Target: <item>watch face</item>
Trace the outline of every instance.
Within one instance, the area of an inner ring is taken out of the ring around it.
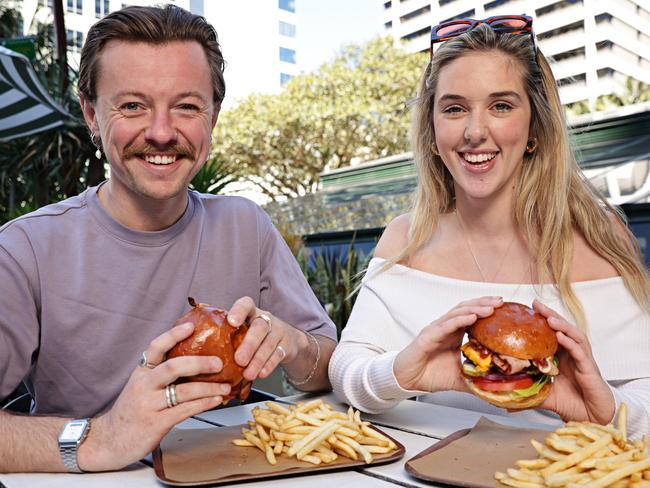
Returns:
[[[74,421],[67,424],[64,429],[59,438],[60,442],[75,442],[79,440],[82,436],[87,425],[87,421]]]

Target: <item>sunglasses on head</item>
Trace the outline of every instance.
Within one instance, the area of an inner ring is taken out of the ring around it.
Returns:
[[[519,34],[530,34],[534,52],[536,52],[535,38],[532,27],[533,18],[525,15],[499,15],[480,20],[472,19],[459,19],[447,21],[432,27],[431,34],[430,58],[432,58],[434,44],[443,42],[458,36],[472,29],[481,24],[486,24],[491,27],[494,31],[502,33]]]

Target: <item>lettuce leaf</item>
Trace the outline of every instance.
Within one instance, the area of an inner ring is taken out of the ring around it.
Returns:
[[[511,398],[515,399],[522,398],[530,397],[536,395],[542,388],[551,378],[547,375],[541,375],[530,387],[522,389],[518,389],[514,390],[510,393]]]

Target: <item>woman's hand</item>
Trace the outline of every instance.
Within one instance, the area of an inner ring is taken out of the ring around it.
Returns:
[[[460,347],[465,329],[476,321],[480,317],[486,317],[492,314],[495,308],[503,305],[502,297],[482,297],[460,303],[446,314],[422,329],[414,341],[398,354],[394,363],[394,373],[401,387],[405,389],[432,392],[450,390],[467,391],[460,375]]]
[[[286,364],[293,362],[298,355],[299,351],[309,347],[309,341],[305,333],[262,310],[257,308],[253,300],[249,297],[243,297],[235,302],[228,313],[228,320],[231,325],[237,327],[246,322],[250,324],[249,329],[242,343],[235,353],[235,361],[241,366],[246,368],[243,373],[245,379],[251,381],[258,377],[265,378],[281,363]],[[267,317],[268,321],[262,317]]]
[[[87,439],[79,446],[78,463],[83,471],[103,471],[120,469],[141,459],[153,451],[160,441],[175,425],[191,416],[215,407],[222,403],[222,396],[230,391],[230,384],[199,382],[187,382],[175,386],[177,405],[168,407],[165,389],[180,377],[219,372],[222,368],[221,359],[213,356],[187,356],[174,358],[164,361],[165,355],[175,344],[190,336],[194,328],[190,322],[177,326],[153,340],[145,352],[147,364],[137,366],[110,410],[98,417],[91,420],[91,427]]]
[[[555,377],[554,385],[549,396],[540,407],[554,411],[564,420],[590,421],[601,424],[608,424],[615,415],[615,400],[609,387],[601,375],[593,356],[587,336],[553,310],[535,299],[532,307],[547,318],[550,327],[555,330],[560,349],[557,355],[559,362],[559,375]]]

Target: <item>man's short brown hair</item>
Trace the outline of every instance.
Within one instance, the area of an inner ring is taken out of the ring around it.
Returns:
[[[223,74],[224,62],[216,32],[212,26],[201,16],[193,14],[177,6],[169,4],[161,7],[137,6],[129,6],[108,15],[94,24],[88,32],[86,41],[81,52],[78,89],[89,101],[94,102],[97,96],[96,89],[99,57],[104,46],[111,40],[116,40],[162,44],[174,41],[197,41],[203,48],[210,67],[213,89],[213,102],[220,104],[225,96],[225,84]]]

